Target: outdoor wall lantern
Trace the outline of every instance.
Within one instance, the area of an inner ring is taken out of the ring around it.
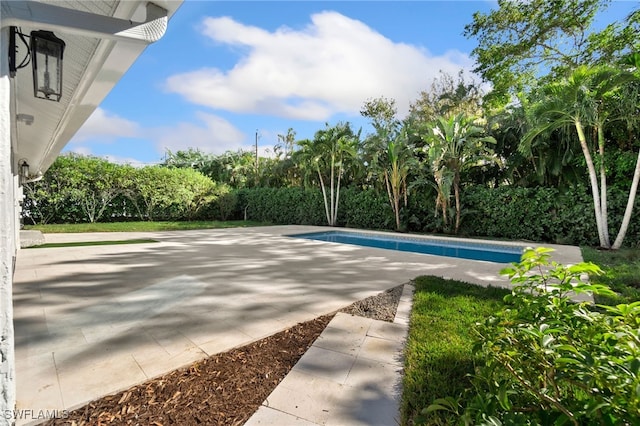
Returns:
[[[19,31],[17,27],[11,27],[9,56],[10,76],[14,77],[17,70],[26,67],[30,61],[32,65],[34,97],[59,102],[62,95],[62,81],[63,55],[65,47],[65,42],[53,34],[53,32],[40,30],[31,32],[29,45],[25,40],[27,36]],[[21,63],[16,66],[16,34],[28,49]]]
[[[24,181],[28,179],[30,175],[30,167],[26,160],[21,160],[19,164],[19,175],[22,179]]]
[[[53,100],[59,102],[62,95],[62,74],[63,54],[65,46],[65,42],[57,37],[51,31],[33,31],[31,34],[31,45],[30,49],[32,58],[34,96],[38,98]]]

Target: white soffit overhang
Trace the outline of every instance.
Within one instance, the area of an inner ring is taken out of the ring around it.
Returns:
[[[63,88],[62,99],[58,102],[34,97],[31,66],[18,70],[12,81],[12,112],[15,117],[33,117],[33,123],[28,120],[14,120],[12,141],[13,145],[15,171],[21,160],[27,160],[32,175],[46,171],[64,147],[144,50],[146,46],[164,33],[164,27],[159,34],[135,34],[131,37],[123,33],[103,34],[99,19],[94,24],[76,21],[73,29],[65,30],[64,25],[52,25],[40,19],[40,23],[22,23],[19,30],[25,34],[41,29],[54,30],[56,36],[64,40],[66,44],[63,62]],[[37,2],[21,2],[27,6],[36,6],[45,8],[49,5],[68,9],[71,20],[77,19],[74,15],[78,11],[135,22],[143,22],[148,19],[149,2],[134,0],[71,0],[65,1],[54,0]],[[169,19],[184,0],[153,0],[153,10],[164,9]],[[2,26],[14,25],[7,17],[11,2],[2,1]],[[15,61],[20,64],[26,48],[17,36],[18,53]]]

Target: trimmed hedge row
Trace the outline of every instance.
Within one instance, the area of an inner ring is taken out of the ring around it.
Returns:
[[[467,212],[460,232],[466,235],[525,240],[563,244],[598,246],[599,244],[592,197],[586,187],[578,186],[565,193],[553,188],[531,188],[501,187],[493,189],[482,187],[468,188],[463,195],[463,204]],[[627,194],[623,191],[613,188],[608,193],[609,226],[612,240],[616,238],[627,202]],[[640,246],[640,199],[636,198],[634,214],[625,239],[625,246]]]
[[[598,239],[591,195],[586,187],[576,187],[565,193],[553,188],[531,188],[509,187],[488,188],[483,186],[466,187],[462,195],[463,219],[460,235],[472,237],[484,237],[564,244],[598,246]],[[237,202],[233,215],[234,219],[247,219],[270,222],[277,224],[327,225],[320,189],[285,188],[255,188],[235,191]],[[341,191],[338,225],[347,227],[369,229],[394,230],[393,214],[386,196],[373,190],[362,190],[348,188]],[[403,214],[407,230],[412,232],[443,233],[441,221],[434,216],[433,205],[425,201],[426,195],[418,199],[412,199]],[[609,219],[612,241],[616,236],[627,200],[627,194],[614,188],[609,191]],[[640,197],[638,197],[630,226],[626,236],[624,246],[640,246]]]

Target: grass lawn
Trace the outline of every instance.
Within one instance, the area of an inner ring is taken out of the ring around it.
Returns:
[[[628,303],[640,300],[640,250],[627,248],[614,251],[598,250],[593,248],[583,247],[582,250],[583,259],[594,263],[600,266],[605,273],[599,276],[595,275],[590,277],[591,282],[606,285],[619,294],[620,296],[614,299],[606,297],[596,296],[596,303],[615,305],[613,304]]]
[[[43,248],[75,247],[90,246],[116,245],[135,244],[154,243],[159,241],[151,239],[132,239],[130,240],[118,240],[96,241],[77,242],[55,243],[46,243],[41,245],[26,247],[26,249]]]
[[[267,223],[252,221],[179,221],[172,222],[162,221],[158,222],[148,221],[143,221],[139,222],[123,222],[101,223],[59,224],[35,225],[25,225],[24,229],[29,230],[38,230],[44,233],[73,233],[96,232],[148,232],[165,231],[184,230],[207,229],[226,228],[260,226],[271,225]]]
[[[503,306],[502,298],[510,292],[506,289],[488,288],[457,281],[428,276],[417,278],[410,324],[410,329],[406,349],[404,385],[402,404],[403,424],[416,424],[439,425],[455,424],[455,420],[442,412],[431,414],[426,418],[421,415],[421,410],[431,404],[435,399],[450,396],[456,397],[470,384],[466,374],[473,373],[475,356],[472,351],[472,344],[474,337],[473,325],[494,313]]]

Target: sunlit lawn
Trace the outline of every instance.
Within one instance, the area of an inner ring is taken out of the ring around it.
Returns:
[[[270,225],[267,223],[252,221],[162,221],[155,222],[153,221],[141,221],[138,222],[87,223],[71,224],[28,225],[23,228],[27,230],[38,230],[44,233],[74,233],[97,232],[148,232],[165,231],[224,228],[260,226]]]
[[[475,358],[472,348],[474,333],[474,324],[495,313],[503,305],[502,298],[510,292],[505,289],[483,287],[458,281],[429,276],[417,278],[410,324],[410,330],[406,348],[404,384],[402,404],[403,424],[422,424],[439,425],[454,424],[456,420],[440,412],[427,419],[420,412],[437,398],[451,396],[456,397],[470,384],[467,375],[473,373]]]

